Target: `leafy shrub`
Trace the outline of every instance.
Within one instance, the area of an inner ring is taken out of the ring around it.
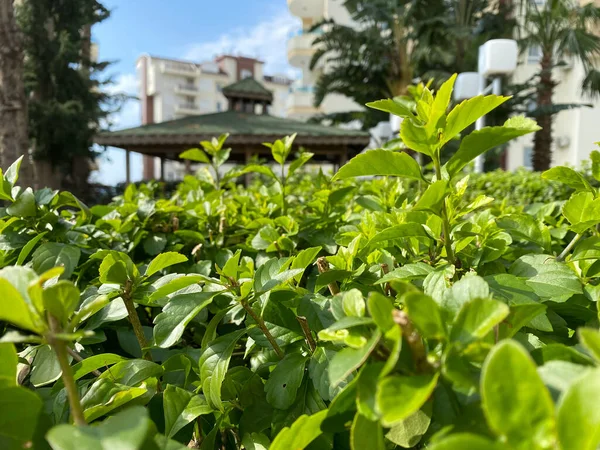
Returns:
[[[305,152],[288,164],[293,136],[269,145],[281,171],[255,164],[221,175],[218,169],[228,158],[224,135],[182,155],[211,166],[213,175],[187,177],[170,199],[157,199],[153,186],[130,186],[112,204],[87,207],[70,194],[17,188],[18,161],[1,176],[0,196],[9,205],[1,211],[0,267],[0,442],[3,449],[23,448],[224,449],[348,449],[429,448],[436,450],[469,449],[596,449],[600,441],[600,393],[598,307],[600,197],[596,189],[578,172],[560,166],[545,173],[542,179],[567,185],[574,192],[563,205],[553,201],[512,209],[484,194],[469,198],[469,179],[461,175],[462,169],[485,150],[537,129],[535,122],[513,117],[501,127],[484,128],[463,138],[457,152],[442,166],[441,155],[447,142],[507,98],[492,96],[472,98],[447,113],[453,77],[434,95],[426,88],[414,111],[389,99],[370,106],[404,117],[400,136],[408,147],[432,157],[436,174],[426,177],[414,159],[403,153],[377,149],[355,157],[334,176],[294,177],[312,155]],[[253,171],[270,182],[245,189],[231,181]],[[600,180],[600,152],[593,153],[592,176]],[[369,181],[353,182],[360,176],[383,176]],[[404,180],[413,180],[421,189],[408,189]]]

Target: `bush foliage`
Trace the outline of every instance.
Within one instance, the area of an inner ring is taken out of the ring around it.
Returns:
[[[0,443],[2,448],[103,449],[356,449],[428,448],[436,450],[519,449],[594,450],[600,442],[600,371],[600,336],[597,311],[600,244],[600,201],[597,190],[582,174],[561,166],[544,173],[542,183],[561,184],[573,192],[565,202],[549,198],[544,187],[535,198],[515,197],[526,206],[471,193],[470,179],[461,172],[475,157],[490,148],[538,129],[533,121],[520,117],[464,136],[456,153],[442,166],[443,147],[479,118],[507,99],[494,96],[472,98],[448,111],[453,77],[434,95],[426,88],[414,111],[390,99],[370,105],[405,118],[400,135],[406,146],[431,158],[436,172],[429,176],[405,153],[376,149],[355,157],[334,176],[297,177],[312,155],[306,152],[291,160],[292,136],[269,145],[278,167],[252,165],[218,175],[229,155],[225,135],[181,155],[211,169],[186,178],[171,198],[157,198],[155,185],[130,186],[110,204],[89,208],[69,193],[16,187],[19,161],[2,174],[0,196],[8,206],[2,210],[0,243]],[[245,189],[233,181],[250,172],[267,181]],[[593,153],[592,176],[600,180],[600,153]]]

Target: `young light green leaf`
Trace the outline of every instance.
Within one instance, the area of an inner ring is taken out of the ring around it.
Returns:
[[[265,386],[266,398],[269,403],[275,408],[283,410],[289,408],[294,403],[298,389],[301,385],[304,374],[305,365],[307,358],[299,353],[290,353],[285,356],[283,360],[281,360],[270,374]]]
[[[37,244],[47,233],[47,231],[37,234],[37,235],[27,242],[27,244],[22,248],[20,252],[17,260],[16,265],[23,265],[23,264],[33,249]]]
[[[193,148],[185,151],[179,155],[179,159],[189,160],[206,164],[210,164],[210,160],[204,151],[197,148]]]
[[[391,300],[378,292],[370,292],[367,302],[369,313],[380,330],[384,333],[388,332],[392,328],[396,326],[393,317],[393,312],[394,308]]]
[[[44,328],[43,324],[18,290],[6,279],[2,277],[2,272],[0,272],[0,320],[7,322],[17,327],[37,333],[41,333]]]
[[[424,407],[405,419],[396,423],[386,434],[385,437],[392,442],[404,448],[413,448],[420,442],[422,437],[427,431],[431,422],[432,411],[431,402],[425,404]]]
[[[377,393],[377,406],[382,415],[381,424],[387,427],[391,427],[396,423],[407,418],[412,415],[422,407],[431,395],[437,384],[439,373],[431,375],[397,376],[389,376],[380,381]]]
[[[167,252],[158,255],[151,261],[146,270],[145,275],[147,277],[151,276],[156,273],[170,266],[184,262],[188,260],[186,256],[176,252]]]
[[[293,174],[300,168],[306,164],[314,155],[313,153],[305,152],[303,152],[298,158],[291,163],[288,169],[288,177],[289,177]]]
[[[502,440],[516,447],[523,448],[525,443],[531,443],[543,440],[552,441],[555,430],[554,406],[550,395],[537,372],[535,364],[525,349],[514,341],[506,340],[495,346],[489,354],[484,363],[481,376],[481,390],[484,412],[489,425],[498,435]]]
[[[20,169],[24,156],[22,155],[9,166],[4,175],[4,179],[13,187],[14,187],[19,177],[19,173]]]
[[[72,315],[79,304],[80,298],[80,293],[78,288],[72,283],[66,280],[62,280],[57,283],[43,289],[41,293],[44,307],[44,309],[57,319],[64,325]]]
[[[119,362],[126,361],[125,357],[115,354],[106,353],[91,356],[75,364],[71,368],[74,379],[77,380],[94,371],[102,368],[106,368]]]
[[[453,324],[450,336],[451,341],[457,341],[464,345],[467,345],[476,340],[485,337],[497,325],[509,315],[509,308],[505,303],[487,298],[476,298],[464,304],[461,309]]]
[[[414,115],[410,109],[404,104],[397,101],[393,99],[378,100],[380,101],[371,102],[366,104],[367,107],[385,112],[401,117],[410,118],[414,118]]]
[[[365,449],[380,450],[386,450],[382,428],[378,421],[372,421],[367,418],[358,412],[357,412],[351,426],[350,437],[351,450],[361,450]]]
[[[342,293],[342,307],[345,314],[349,317],[364,317],[365,311],[365,302],[362,293],[357,289],[350,289],[352,290]]]
[[[470,125],[474,123],[480,118],[507,101],[511,97],[507,97],[492,95],[487,96],[477,96],[464,101],[451,110],[447,115],[446,124],[443,135],[442,145],[446,143],[455,137]]]
[[[12,343],[0,343],[0,388],[17,385],[17,370],[18,356],[15,347]]]
[[[370,150],[353,158],[337,172],[333,179],[336,180],[364,176],[382,176],[386,175],[419,180],[423,180],[423,177],[418,163],[406,153],[400,153],[383,150]]]
[[[431,239],[431,237],[424,228],[422,224],[412,222],[404,224],[396,225],[386,229],[376,234],[368,241],[368,246],[373,246],[385,241],[392,242],[400,241],[407,238],[426,238]]]
[[[514,117],[507,120],[503,126],[493,127],[486,127],[471,133],[463,139],[458,150],[445,165],[450,177],[455,176],[458,172],[478,156],[493,148],[504,144],[515,138],[531,133],[535,132],[541,128],[531,119],[527,119],[519,117]]]
[[[448,182],[445,180],[438,180],[430,185],[419,199],[413,208],[416,211],[422,210],[423,211],[429,211],[435,214],[439,214],[442,205],[447,193],[447,188]]]
[[[172,297],[161,313],[156,316],[154,320],[155,327],[153,329],[154,340],[156,345],[162,348],[167,348],[176,344],[182,336],[186,326],[206,307],[211,303],[213,298],[219,292],[199,292],[197,293],[182,294]]]
[[[16,217],[35,217],[37,210],[35,196],[31,188],[28,188],[21,192],[12,204],[7,207],[6,212],[10,215]]]
[[[425,338],[436,339],[443,339],[447,337],[447,332],[439,305],[429,296],[419,293],[409,293],[404,296],[403,300],[410,318],[420,332]]]
[[[594,198],[594,194],[586,191],[573,194],[569,200],[563,205],[563,215],[568,219],[571,224],[571,229],[580,234],[586,231],[587,229],[600,223],[600,198],[596,199]]]
[[[577,191],[585,191],[594,192],[588,181],[584,178],[582,174],[569,167],[561,166],[557,166],[545,171],[541,177],[547,180],[554,181],[565,184]]]
[[[81,403],[84,410],[84,417],[89,422],[93,421],[145,394],[147,390],[145,386],[137,387],[131,387],[116,383],[106,378],[101,378],[95,381],[86,393],[81,399]]]
[[[345,380],[359,367],[365,362],[378,343],[381,337],[381,333],[378,329],[362,348],[345,348],[336,354],[330,364],[329,371],[331,386],[336,387]]]
[[[596,361],[600,361],[600,330],[585,327],[578,329],[578,334],[581,342],[590,352]]]
[[[510,450],[510,447],[504,445],[504,444],[492,441],[485,437],[480,436],[468,433],[460,433],[458,434],[450,435],[434,443],[430,448],[432,450],[504,450]]]
[[[281,430],[271,444],[270,450],[280,450],[305,449],[312,442],[321,435],[321,424],[327,415],[327,410],[324,410],[310,416],[303,415],[296,420],[291,427],[287,427]]]
[[[597,401],[600,396],[600,369],[596,368],[579,377],[567,390],[562,397],[557,409],[558,427],[558,434],[562,450],[596,450],[600,442],[600,409]]]
[[[199,360],[200,376],[202,382],[203,392],[210,406],[221,411],[224,411],[221,399],[221,387],[227,371],[233,350],[238,340],[246,333],[245,328],[237,331],[221,336],[210,343],[203,352]]]
[[[35,393],[30,390],[20,386],[2,386],[0,389],[0,438],[3,448],[10,449],[23,449],[31,446],[32,441],[43,405],[41,398]]]

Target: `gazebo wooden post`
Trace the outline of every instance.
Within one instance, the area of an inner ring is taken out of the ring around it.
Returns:
[[[163,182],[165,181],[165,158],[164,156],[160,156],[160,181]]]
[[[126,149],[125,151],[125,155],[126,175],[126,186],[128,186],[131,182],[130,163],[130,151]]]
[[[186,175],[192,175],[191,161],[189,160],[185,160],[185,171]]]

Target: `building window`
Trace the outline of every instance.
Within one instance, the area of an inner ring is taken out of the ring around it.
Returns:
[[[185,98],[185,102],[186,106],[191,107],[193,108],[194,106],[195,100],[193,96],[186,96]]]
[[[217,102],[216,106],[217,112],[221,112],[222,110],[222,106],[221,102]]]
[[[241,79],[244,79],[253,77],[252,71],[251,71],[247,69],[242,69],[241,72]]]
[[[193,86],[195,82],[194,78],[192,77],[186,77],[186,84],[190,86]]]
[[[533,169],[532,157],[533,149],[532,147],[526,147],[524,148],[523,157],[523,166],[528,169],[531,170]]]
[[[530,46],[528,49],[527,62],[530,63],[537,63],[541,60],[542,56],[542,50],[541,46],[537,45],[533,45],[535,46]]]

